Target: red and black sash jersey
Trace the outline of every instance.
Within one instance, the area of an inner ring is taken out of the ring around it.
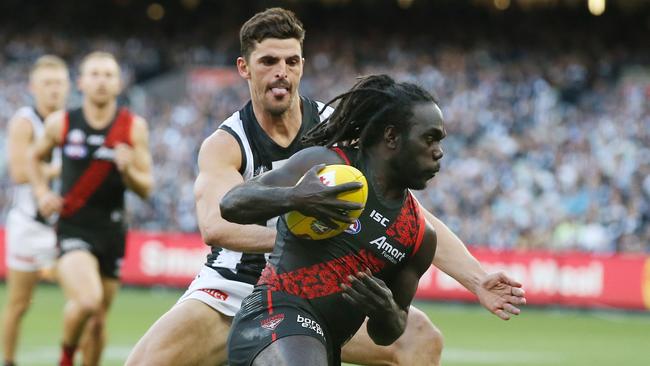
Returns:
[[[123,219],[124,199],[125,186],[114,162],[114,147],[121,142],[131,145],[130,134],[133,116],[128,109],[124,108],[119,109],[113,121],[106,127],[100,130],[92,128],[86,121],[81,108],[66,112],[62,143],[62,160],[61,193],[64,200],[64,205],[60,216],[60,220],[68,223],[89,226],[105,225],[111,223],[121,223]]]
[[[396,273],[402,269],[411,256],[417,252],[422,241],[425,229],[424,217],[415,198],[407,190],[402,204],[392,207],[380,201],[369,179],[369,191],[365,208],[360,218],[343,233],[332,238],[318,241],[307,240],[296,237],[289,231],[283,216],[278,223],[278,233],[274,250],[258,283],[258,287],[288,293],[305,299],[313,306],[314,310],[325,323],[332,340],[337,344],[341,344],[351,337],[363,322],[365,315],[341,297],[340,283],[349,284],[348,276],[368,268],[377,277],[385,281],[389,286]],[[365,174],[363,162],[355,158],[356,150],[347,149],[345,153],[337,149],[343,156],[352,158],[353,165]]]

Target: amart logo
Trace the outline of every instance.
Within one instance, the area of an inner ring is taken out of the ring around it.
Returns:
[[[387,240],[386,236],[383,236],[371,241],[370,244],[375,245],[378,250],[382,251],[382,255],[391,262],[395,263],[399,262],[404,259],[406,254],[398,249],[392,246]]]

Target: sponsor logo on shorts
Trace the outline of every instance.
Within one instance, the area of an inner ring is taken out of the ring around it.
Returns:
[[[301,316],[303,315],[298,314],[297,317],[297,323],[301,324],[302,328],[307,328],[312,330],[324,338],[324,334],[320,325],[315,321],[307,317]]]
[[[226,301],[229,296],[228,294],[216,289],[201,289],[201,291],[202,291],[217,299],[222,301]]]
[[[285,315],[281,313],[282,314],[277,314],[265,319],[260,322],[261,323],[261,327],[272,331],[284,320],[285,316]]]
[[[361,229],[361,224],[359,220],[357,219],[354,223],[349,226],[348,229],[345,230],[346,233],[354,235],[359,233]]]
[[[61,250],[65,252],[75,250],[84,250],[91,251],[91,245],[85,241],[81,239],[77,238],[68,238],[60,240],[60,244]]]
[[[12,257],[18,261],[19,261],[30,264],[34,264],[36,263],[36,259],[34,257],[30,256],[24,256],[16,254]]]

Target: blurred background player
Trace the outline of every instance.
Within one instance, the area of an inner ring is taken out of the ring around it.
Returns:
[[[56,235],[53,228],[45,222],[39,214],[32,190],[30,186],[27,168],[31,145],[43,135],[45,118],[54,112],[64,108],[69,90],[69,73],[65,62],[57,56],[46,55],[37,59],[29,73],[29,86],[33,99],[33,105],[20,108],[10,120],[8,128],[8,147],[7,151],[9,172],[14,185],[12,205],[6,220],[6,263],[8,268],[7,281],[7,302],[4,309],[3,328],[3,352],[5,366],[14,365],[21,321],[30,304],[34,287],[40,278],[52,279],[52,271],[56,258]],[[44,162],[39,166],[47,183],[60,173],[60,163],[56,154],[51,163]]]
[[[98,365],[105,342],[105,322],[107,312],[118,289],[121,262],[125,251],[126,227],[124,207],[124,193],[127,188],[144,198],[150,194],[153,185],[146,120],[117,105],[117,98],[121,90],[120,67],[112,54],[104,52],[92,52],[81,61],[78,87],[83,95],[82,108],[54,113],[46,120],[45,133],[37,142],[30,169],[31,179],[41,214],[46,217],[58,212],[57,235],[60,257],[57,264],[57,276],[67,300],[64,313],[61,366],[71,366],[84,328],[86,332],[82,346],[84,366]],[[41,161],[46,160],[56,146],[61,146],[62,152],[61,196],[51,191],[37,167]]]

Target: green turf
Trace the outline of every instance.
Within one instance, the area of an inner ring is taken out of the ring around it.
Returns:
[[[427,312],[445,335],[445,349],[442,362],[447,366],[503,365],[540,366],[544,365],[589,366],[609,365],[650,366],[650,314],[614,312],[592,312],[528,309],[520,317],[509,322],[503,322],[476,306],[464,306],[443,304],[417,303],[419,307]],[[107,366],[122,365],[131,347],[153,322],[176,301],[181,292],[174,290],[155,290],[124,288],[119,294],[109,319],[109,345],[102,364]],[[57,358],[61,327],[60,316],[63,303],[60,291],[55,286],[41,286],[36,295],[33,306],[25,320],[18,361],[24,366],[54,365]],[[0,304],[4,305],[6,288],[0,284]]]

